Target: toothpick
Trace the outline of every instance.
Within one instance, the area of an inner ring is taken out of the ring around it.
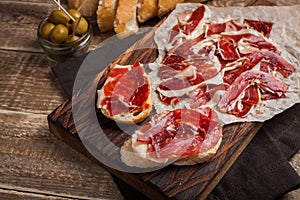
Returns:
[[[60,3],[55,0],[53,0],[65,13],[66,14],[70,17],[73,22],[77,21],[63,8],[64,7],[60,5]]]
[[[77,10],[80,12],[80,11],[87,1],[88,0],[84,0],[80,6]]]

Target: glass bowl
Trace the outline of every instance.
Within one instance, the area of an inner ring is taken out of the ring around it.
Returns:
[[[47,56],[49,60],[56,62],[64,62],[69,59],[72,58],[77,57],[87,52],[93,35],[93,32],[92,27],[90,23],[88,23],[88,31],[77,40],[72,42],[59,44],[58,43],[54,43],[46,39],[41,36],[41,29],[44,24],[48,22],[48,17],[45,17],[40,23],[38,27],[37,35],[40,46],[42,47]]]

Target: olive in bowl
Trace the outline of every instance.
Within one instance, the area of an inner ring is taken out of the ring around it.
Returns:
[[[38,27],[37,35],[39,43],[43,49],[49,59],[55,62],[63,62],[71,58],[79,56],[87,52],[90,43],[92,38],[93,32],[92,27],[85,18],[81,16],[79,12],[73,9],[67,10],[71,16],[76,20],[72,21],[64,12],[60,10],[56,10],[51,13],[49,17],[44,18],[40,23]]]

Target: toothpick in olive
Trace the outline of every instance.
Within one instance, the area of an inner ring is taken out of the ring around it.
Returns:
[[[77,35],[82,35],[87,32],[88,28],[88,23],[85,18],[82,17],[79,19],[76,19],[76,21],[72,23],[72,30],[76,32],[74,33]],[[79,22],[77,21],[79,20]],[[77,24],[78,22],[78,26]]]
[[[70,17],[62,10],[53,10],[50,15],[49,18],[51,22],[57,25],[60,24],[65,24],[70,21]]]
[[[78,19],[80,18],[81,14],[80,12],[75,9],[69,9],[67,10],[68,12],[73,18]]]

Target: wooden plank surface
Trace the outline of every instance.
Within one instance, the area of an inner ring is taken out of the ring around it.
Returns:
[[[12,1],[4,0],[0,2],[0,25],[1,29],[0,40],[0,152],[0,199],[124,199],[109,173],[101,167],[70,147],[50,133],[47,122],[47,115],[65,100],[66,98],[55,76],[51,73],[51,68],[54,64],[47,60],[36,40],[36,28],[41,19],[56,7],[51,1],[37,0]],[[95,35],[90,49],[96,48],[100,43],[114,33],[102,34],[95,28]],[[297,154],[291,162],[294,168],[300,171],[300,154]],[[219,6],[224,6],[224,2],[231,6],[243,1],[219,1],[207,2],[212,3],[216,2]],[[286,195],[285,199],[298,199],[300,192],[295,191]],[[279,0],[280,5],[296,3],[293,1],[287,1]],[[91,18],[92,22],[95,26],[95,18]],[[40,80],[43,84],[38,84]]]

